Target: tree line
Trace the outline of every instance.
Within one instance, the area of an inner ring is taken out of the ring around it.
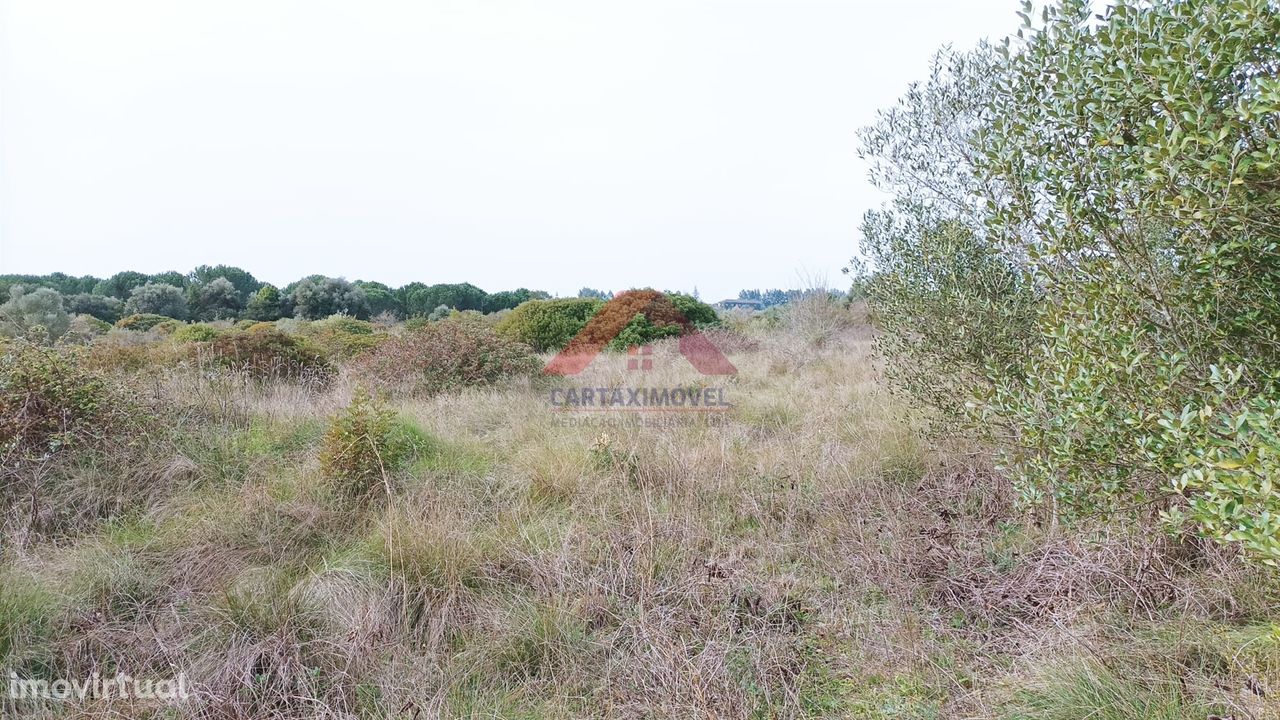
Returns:
[[[550,293],[524,288],[490,293],[469,283],[426,284],[414,282],[395,288],[379,282],[310,275],[280,288],[257,279],[248,271],[229,265],[202,265],[185,274],[175,271],[153,274],[125,270],[104,279],[89,275],[77,277],[58,272],[42,275],[0,275],[0,297],[8,298],[7,311],[34,315],[50,312],[55,303],[68,314],[86,314],[111,323],[131,314],[153,314],[183,320],[247,319],[269,321],[285,317],[318,319],[341,313],[362,319],[383,316],[401,319],[426,316],[449,310],[473,310],[487,313],[510,309],[528,300],[550,298]]]

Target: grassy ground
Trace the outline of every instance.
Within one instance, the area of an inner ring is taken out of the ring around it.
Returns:
[[[813,335],[794,327],[775,330],[730,355],[740,374],[727,380],[700,378],[665,345],[644,385],[723,384],[733,408],[723,416],[564,416],[549,410],[548,379],[390,402],[414,455],[372,500],[352,501],[323,476],[317,455],[329,418],[349,401],[353,384],[344,377],[328,388],[254,384],[177,370],[146,371],[137,383],[172,412],[166,429],[147,435],[148,461],[122,475],[97,467],[32,481],[30,510],[10,508],[0,590],[0,656],[20,677],[82,677],[92,673],[187,678],[195,697],[172,707],[124,700],[9,703],[6,716],[146,717],[859,718],[1280,718],[1280,638],[1274,577],[1193,540],[1168,538],[1127,525],[1051,528],[1015,507],[1007,485],[978,452],[920,440],[878,378],[865,328]],[[568,385],[595,386],[636,382],[621,357],[605,357]],[[84,513],[88,497],[110,509]]]

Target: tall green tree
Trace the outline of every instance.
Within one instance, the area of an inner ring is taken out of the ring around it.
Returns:
[[[213,320],[235,318],[242,307],[241,295],[227,278],[217,277],[207,282],[191,286],[189,296],[189,309],[192,316],[200,320]]]
[[[88,293],[81,293],[64,298],[68,312],[72,314],[86,314],[112,324],[121,318],[125,304],[116,298]]]
[[[264,284],[250,299],[245,308],[244,315],[247,319],[259,321],[273,321],[285,316],[286,311],[282,305],[282,294],[274,285]]]
[[[290,294],[296,316],[305,319],[322,319],[335,314],[344,314],[363,319],[369,318],[369,308],[364,291],[344,279],[314,276],[296,283]]]
[[[1270,489],[1280,467],[1280,198],[1280,14],[1267,0],[1120,2],[1097,18],[1086,1],[1072,0],[1049,6],[1035,19],[1026,5],[1020,42],[935,64],[934,78],[912,91],[863,137],[877,183],[895,193],[895,202],[863,223],[863,261],[869,262],[868,299],[897,382],[943,413],[960,413],[962,397],[991,435],[1027,500],[1044,505],[1056,521],[1100,513],[1143,518],[1158,510],[1174,527],[1191,526],[1220,541],[1238,543],[1260,560],[1280,565],[1280,496]]]
[[[251,273],[238,267],[223,265],[201,265],[196,268],[188,275],[188,279],[191,284],[199,286],[206,285],[218,279],[225,279],[234,287],[239,296],[239,301],[242,305],[248,302],[249,298],[262,287],[263,283],[257,280]]]
[[[108,278],[97,283],[92,291],[94,294],[105,295],[122,300],[128,300],[133,289],[149,282],[149,276],[143,273],[132,271],[124,271],[115,274]]]
[[[185,293],[175,285],[148,283],[134,288],[125,304],[125,314],[153,314],[183,320],[188,317],[188,307]]]
[[[404,317],[404,311],[398,295],[388,286],[379,282],[357,280],[352,284],[364,292],[370,317],[374,317],[387,313],[397,317]]]

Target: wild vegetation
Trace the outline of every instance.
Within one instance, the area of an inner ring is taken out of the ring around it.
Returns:
[[[743,291],[768,309],[718,312],[693,296],[642,289],[555,299],[526,289],[490,294],[468,284],[390,286],[315,276],[278,289],[237,268],[204,266],[188,274],[12,277],[0,327],[0,664],[15,679],[182,676],[192,696],[172,704],[118,697],[58,701],[0,699],[4,716],[116,718],[835,718],[1023,720],[1280,719],[1280,502],[1277,498],[1280,150],[1280,11],[1265,0],[1122,3],[1099,18],[1075,0],[1048,7],[1010,42],[937,55],[931,74],[861,135],[874,178],[895,199],[865,218],[852,293]],[[722,390],[731,407],[714,413],[571,413],[547,402],[551,390],[635,385]],[[736,375],[700,375],[680,353],[680,337],[696,333],[730,357]],[[579,376],[543,374],[554,352],[604,349]]]

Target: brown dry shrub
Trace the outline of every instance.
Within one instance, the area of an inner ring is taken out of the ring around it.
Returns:
[[[262,328],[249,331],[228,333],[209,342],[196,345],[194,352],[198,360],[209,360],[228,369],[245,373],[261,380],[276,378],[291,380],[327,378],[333,375],[335,369],[323,356],[304,341],[275,329]]]
[[[432,394],[458,388],[492,384],[508,378],[532,375],[540,364],[527,345],[501,337],[484,324],[460,315],[425,326],[392,339],[359,358],[353,368],[356,375],[374,387],[423,394]]]

